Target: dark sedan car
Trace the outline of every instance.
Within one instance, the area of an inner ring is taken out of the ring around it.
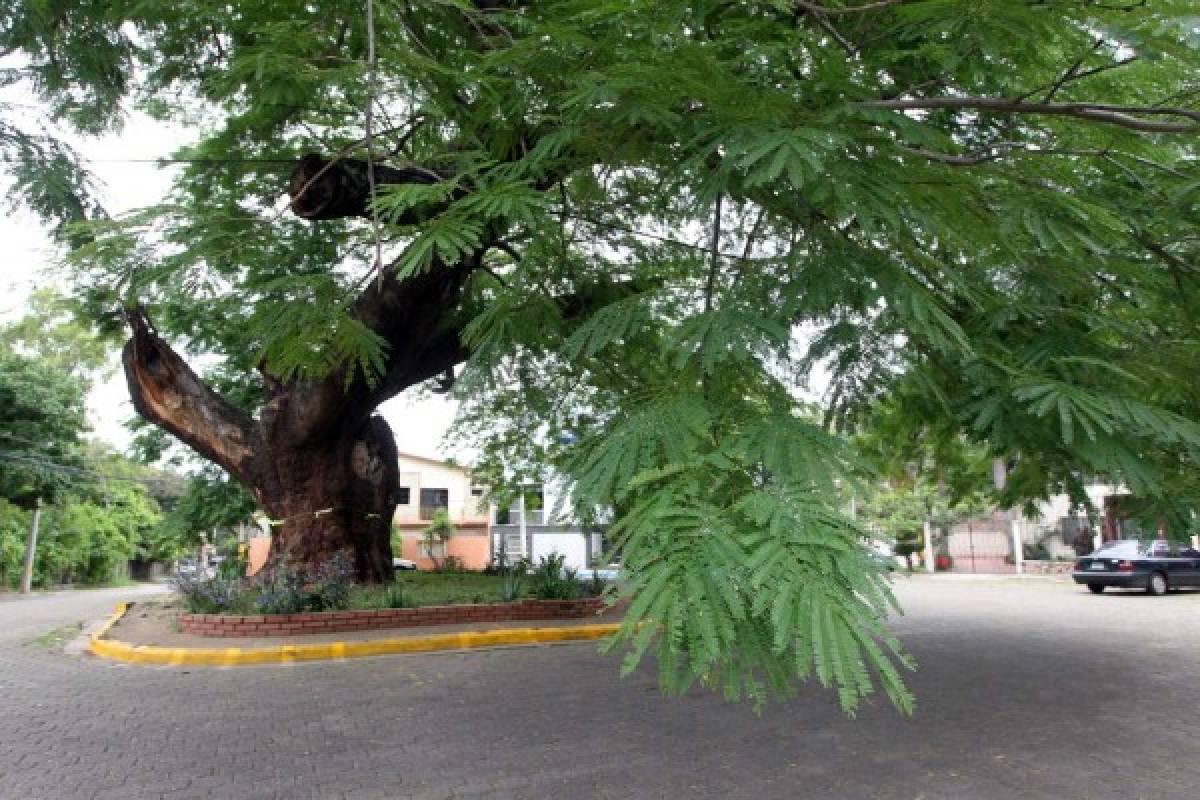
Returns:
[[[1133,540],[1117,540],[1106,543],[1090,555],[1077,559],[1072,575],[1075,582],[1086,585],[1092,593],[1099,593],[1110,587],[1142,589],[1151,594],[1162,595],[1170,589],[1184,587],[1200,587],[1200,551],[1162,540],[1156,540],[1146,543]]]

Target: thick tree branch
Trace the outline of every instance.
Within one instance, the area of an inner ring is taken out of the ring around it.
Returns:
[[[426,335],[411,342],[405,341],[389,361],[388,371],[381,382],[362,397],[358,407],[368,413],[382,403],[406,389],[442,375],[467,361],[471,352],[461,338],[461,331],[474,315],[460,303],[444,307],[442,318],[430,326]],[[650,287],[632,282],[611,282],[583,286],[576,291],[552,297],[562,319],[570,321],[582,318],[595,309]],[[406,305],[420,305],[418,300],[407,297],[401,302]],[[463,264],[446,270],[463,269]]]
[[[358,378],[347,387],[344,371],[338,370],[316,384],[278,387],[263,414],[263,430],[269,439],[276,430],[288,430],[290,435],[308,439],[333,429],[347,418],[366,418],[380,404],[409,387],[440,375],[467,359],[469,352],[460,340],[460,332],[469,317],[462,309],[465,287],[473,272],[486,269],[483,257],[491,247],[505,247],[503,230],[488,228],[478,249],[452,265],[435,258],[425,271],[400,280],[388,270],[380,282],[367,286],[351,307],[349,313],[387,342],[386,369],[380,381],[372,386]],[[319,220],[368,215],[371,190],[366,162],[355,159],[330,160],[308,154],[298,164],[288,184],[294,211],[304,219]],[[374,166],[376,185],[417,183],[429,185],[444,179],[435,172],[417,167],[393,168]],[[439,213],[442,202],[433,207],[411,210],[393,222],[412,223]],[[556,184],[561,176],[555,173],[534,184],[543,190]],[[445,203],[466,195],[468,190],[457,188]]]
[[[1146,106],[1132,106],[1091,103],[1036,103],[998,98],[946,96],[948,97],[898,99],[868,101],[857,103],[858,107],[894,110],[935,110],[939,109],[985,111],[1015,114],[1065,116],[1114,125],[1144,132],[1163,133],[1200,133],[1200,110]],[[1187,118],[1192,122],[1173,122],[1145,119],[1146,116],[1170,116]]]
[[[205,457],[223,467],[245,485],[261,487],[269,474],[258,460],[262,458],[260,433],[254,421],[249,415],[230,404],[204,383],[175,351],[153,331],[143,313],[137,309],[126,314],[132,333],[121,354],[132,402],[140,415],[171,433]]]
[[[409,387],[441,374],[465,360],[469,353],[459,340],[461,323],[455,321],[466,282],[483,258],[481,254],[450,266],[436,258],[428,271],[401,281],[390,270],[382,283],[363,292],[350,313],[388,342],[387,369],[379,384],[370,388],[364,387],[356,403],[357,413],[368,414],[378,405]]]
[[[976,150],[961,154],[949,153],[902,145],[897,146],[903,152],[952,166],[969,167],[1000,160],[1010,155],[1098,157],[1108,160],[1140,183],[1140,179],[1115,158],[1120,156],[1147,167],[1185,180],[1190,179],[1188,175],[1167,165],[1136,154],[1101,148],[1056,148],[1036,147],[1026,142],[1002,141],[989,144]]]
[[[366,161],[352,158],[326,159],[312,153],[302,157],[290,177],[288,187],[292,211],[301,218],[313,221],[370,216],[371,172]],[[375,185],[423,184],[429,185],[441,182],[443,178],[435,172],[417,166],[393,167],[376,164],[373,171]],[[404,223],[419,221],[414,213],[394,221]]]

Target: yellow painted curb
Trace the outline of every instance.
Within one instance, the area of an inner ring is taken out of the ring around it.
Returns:
[[[614,623],[552,628],[519,628],[461,632],[353,642],[337,642],[252,648],[183,648],[137,645],[122,641],[102,638],[127,611],[130,604],[122,603],[102,627],[90,636],[89,651],[99,656],[135,664],[191,666],[237,666],[263,664],[283,664],[302,661],[337,660],[349,658],[404,653],[428,652],[498,646],[593,640],[613,635],[620,626]]]

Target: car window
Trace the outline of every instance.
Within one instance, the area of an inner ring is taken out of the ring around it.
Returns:
[[[1105,543],[1093,553],[1094,556],[1106,558],[1124,558],[1135,557],[1142,554],[1142,549],[1140,543],[1134,540],[1116,540]]]

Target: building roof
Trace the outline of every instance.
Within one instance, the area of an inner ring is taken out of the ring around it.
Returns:
[[[466,465],[462,465],[451,461],[424,456],[411,453],[402,452],[398,452],[398,458],[422,462],[468,473],[472,471],[470,466]]]

